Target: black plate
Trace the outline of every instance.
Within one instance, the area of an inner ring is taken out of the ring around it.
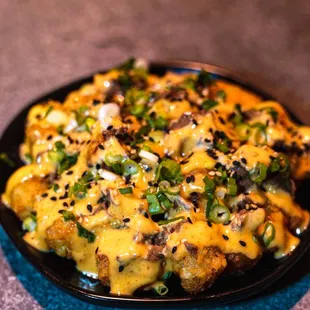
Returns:
[[[145,307],[154,306],[191,305],[199,303],[208,306],[215,306],[247,298],[263,290],[276,281],[296,263],[309,248],[310,234],[309,230],[302,235],[301,242],[299,246],[292,255],[282,260],[275,260],[270,256],[265,256],[256,267],[243,276],[237,278],[233,277],[221,278],[205,293],[192,296],[183,291],[177,279],[172,278],[168,284],[170,291],[166,296],[162,297],[155,296],[150,293],[139,293],[135,296],[117,296],[109,294],[107,289],[101,286],[97,281],[89,279],[76,270],[74,262],[58,257],[52,253],[46,253],[40,252],[29,246],[22,239],[21,223],[11,210],[0,204],[0,221],[7,234],[18,249],[39,271],[60,288],[77,297],[91,302],[103,305],[134,307],[139,305]],[[24,122],[29,109],[34,104],[51,99],[63,101],[68,93],[91,81],[92,76],[79,80],[51,92],[31,102],[27,108],[20,112],[6,129],[0,141],[0,153],[5,151],[16,164],[14,169],[6,165],[0,165],[1,178],[0,183],[0,192],[4,191],[6,181],[15,169],[23,164],[18,157],[18,147],[22,143],[24,135]],[[168,62],[152,62],[150,69],[151,73],[162,75],[168,70],[180,73],[190,71],[196,71],[203,68],[212,73],[214,77],[224,79],[240,85],[256,93],[266,100],[274,99],[271,95],[253,86],[235,74],[225,69],[210,65],[192,62],[176,61]],[[309,189],[310,181],[305,181],[297,191],[297,200],[305,209],[307,200],[307,189]]]

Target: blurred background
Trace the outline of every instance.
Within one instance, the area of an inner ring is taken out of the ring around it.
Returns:
[[[205,62],[230,68],[259,85],[268,87],[277,97],[281,98],[302,121],[310,125],[310,92],[309,81],[310,59],[310,1],[302,0],[245,1],[167,0],[101,0],[93,1],[71,0],[0,0],[0,135],[16,113],[31,100],[48,91],[80,77],[118,64],[131,56],[142,57],[152,60],[181,59]],[[0,253],[1,278],[13,280],[8,285],[6,280],[4,294],[0,295],[0,304],[5,305],[3,309],[11,309],[10,305],[16,306],[27,303],[29,309],[35,307],[16,281],[11,270]]]

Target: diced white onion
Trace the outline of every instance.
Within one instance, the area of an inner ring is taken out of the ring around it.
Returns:
[[[101,170],[98,170],[99,175],[104,179],[109,181],[113,181],[119,178],[119,176],[109,171],[104,169],[99,169]]]
[[[46,117],[46,121],[50,123],[50,124],[57,125],[61,125],[66,123],[67,121],[67,115],[63,112],[59,110],[52,110]]]
[[[78,124],[76,120],[75,119],[71,119],[73,120],[70,120],[69,124],[64,128],[64,132],[65,134],[71,131],[77,127],[78,127]]]
[[[106,103],[108,104],[104,104],[100,109],[98,114],[98,118],[102,125],[105,129],[110,126],[113,119],[115,117],[120,115],[120,106],[115,103]]]
[[[137,58],[135,61],[134,66],[134,68],[139,68],[148,70],[147,69],[149,68],[149,64],[146,60],[146,59],[141,58]]]
[[[139,155],[140,157],[151,161],[155,163],[157,163],[159,158],[154,154],[150,152],[144,150],[140,150]]]

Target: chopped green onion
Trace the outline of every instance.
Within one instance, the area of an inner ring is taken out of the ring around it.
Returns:
[[[111,167],[113,164],[117,163],[121,163],[123,160],[123,156],[121,155],[115,155],[111,153],[107,153],[104,158],[104,160],[105,164]]]
[[[164,220],[158,222],[158,225],[166,225],[176,221],[183,220],[184,220],[184,217],[182,216],[178,217],[172,219]]]
[[[188,88],[194,90],[195,88],[195,80],[192,78],[187,78],[183,81],[182,85],[184,88]]]
[[[266,224],[263,233],[261,236],[265,246],[268,247],[273,240],[274,240],[275,234],[275,228],[273,224],[269,222],[267,223]]]
[[[214,107],[218,105],[218,102],[214,100],[210,99],[206,99],[208,100],[205,100],[202,104],[203,109],[207,111],[208,111]]]
[[[253,129],[254,127],[254,137],[255,143],[259,145],[263,145],[267,143],[267,135],[266,130],[267,126],[261,123],[256,123],[251,126]]]
[[[132,187],[129,187],[125,188],[120,188],[119,191],[122,195],[131,194],[133,193],[133,191]]]
[[[45,114],[44,118],[45,118],[50,114],[53,109],[53,106],[49,106]]]
[[[235,196],[237,194],[238,188],[236,182],[237,181],[233,178],[227,178],[227,184],[228,194],[232,196]]]
[[[76,219],[74,214],[72,214],[74,213],[69,211],[63,210],[62,213],[63,217],[65,222],[70,221],[75,221]]]
[[[238,136],[241,141],[247,141],[250,135],[251,131],[249,124],[241,123],[237,125],[235,129]]]
[[[184,178],[181,172],[181,168],[179,164],[175,161],[170,159],[163,159],[161,163],[157,167],[155,180],[160,182],[165,180],[170,182],[174,184],[178,184],[182,182]]]
[[[11,167],[14,167],[15,165],[15,163],[10,159],[6,153],[2,152],[1,154],[0,152],[0,161],[4,162],[5,163]]]
[[[169,290],[168,290],[167,286],[161,283],[160,284],[154,285],[153,288],[158,295],[162,296],[167,294]]]
[[[267,170],[268,170],[267,166],[259,162],[258,162],[256,166],[250,171],[250,176],[251,180],[255,182],[256,183],[260,183],[264,181],[266,179],[267,175]]]
[[[244,119],[240,104],[236,104],[235,107],[234,118],[233,116],[232,122],[236,125],[243,123],[243,119]]]
[[[119,70],[129,71],[129,70],[133,69],[135,62],[136,61],[135,58],[129,58],[129,59],[118,67]]]
[[[77,197],[79,199],[84,199],[87,193],[87,188],[85,184],[81,182],[75,182],[74,185],[69,188],[69,195],[70,197],[73,196]]]
[[[76,222],[77,227],[78,231],[78,236],[81,237],[86,238],[88,241],[88,243],[93,243],[95,241],[96,237],[96,235],[82,226],[79,222]]]
[[[180,194],[180,188],[178,186],[174,186],[172,187],[168,187],[165,191],[167,194],[175,196],[179,194]]]
[[[223,90],[218,90],[216,94],[216,96],[220,98],[225,102],[227,98],[227,95],[225,91]]]
[[[27,153],[24,155],[27,162],[28,163],[32,163],[33,162],[33,158],[31,154],[29,153]]]
[[[174,272],[169,271],[165,273],[161,279],[163,281],[165,281],[170,278],[173,273]]]
[[[211,207],[211,208],[208,215],[210,220],[215,223],[223,223],[227,222],[230,218],[230,213],[229,209],[225,206],[218,204],[216,204]]]
[[[216,142],[215,147],[218,150],[225,154],[229,152],[228,141],[226,138],[225,140],[224,140],[220,142]]]
[[[202,69],[199,74],[197,78],[196,84],[196,88],[200,86],[202,87],[206,87],[212,85],[214,81],[210,73]]]
[[[125,176],[128,175],[133,175],[138,173],[140,169],[140,167],[135,161],[128,159],[123,163],[123,172]]]
[[[161,214],[165,212],[162,208],[160,204],[156,195],[157,194],[148,194],[150,195],[146,195],[146,197],[148,204],[148,210],[151,215]]]
[[[158,199],[158,200],[161,204],[161,206],[163,206],[166,210],[172,208],[173,206],[173,204],[167,197],[164,193],[160,191],[156,195]]]
[[[278,114],[279,114],[274,108],[270,107],[269,107],[265,109],[267,113],[271,116],[274,122],[276,123],[278,119]]]
[[[205,192],[209,193],[213,193],[216,187],[216,185],[214,181],[207,176],[205,176],[203,180],[205,184]]]
[[[24,219],[22,226],[23,230],[30,232],[34,231],[36,229],[37,225],[37,220],[35,215],[31,213],[29,216]]]
[[[53,187],[54,192],[57,192],[59,188],[59,185],[58,184],[54,184]]]

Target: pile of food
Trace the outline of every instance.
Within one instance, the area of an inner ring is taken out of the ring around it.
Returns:
[[[23,220],[24,240],[32,246],[42,251],[54,251],[57,255],[73,259],[81,272],[96,278],[114,294],[131,295],[138,289],[154,289],[161,296],[169,291],[164,282],[172,275],[179,277],[184,290],[192,294],[206,290],[222,274],[241,274],[256,265],[265,252],[273,252],[276,259],[290,254],[300,243],[298,235],[308,227],[309,213],[301,208],[294,200],[295,185],[293,180],[301,180],[310,176],[310,128],[293,123],[281,105],[273,101],[264,101],[256,95],[224,81],[214,80],[208,72],[181,74],[168,73],[163,76],[148,74],[146,61],[130,59],[125,64],[106,73],[95,75],[92,83],[83,85],[80,89],[69,93],[64,102],[50,101],[33,106],[28,114],[25,131],[25,140],[19,151],[26,165],[17,170],[10,178],[1,200]]]

